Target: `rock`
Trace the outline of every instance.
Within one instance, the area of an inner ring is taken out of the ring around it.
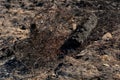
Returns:
[[[115,74],[114,78],[116,79],[120,79],[120,74],[118,73],[119,74]]]
[[[107,32],[109,33],[104,34],[102,38],[104,40],[109,40],[113,38],[111,33]]]
[[[104,66],[109,67],[111,66],[108,64],[103,64]]]
[[[72,28],[74,30],[76,30],[77,26],[77,24],[75,23],[71,24],[73,25]]]
[[[73,32],[74,33],[71,33],[70,37],[69,37],[67,41],[66,39],[66,42],[62,45],[61,50],[65,50],[64,51],[68,50],[72,50],[73,48],[73,50],[80,46],[88,37],[93,29],[96,27],[97,23],[97,16],[94,14],[88,14],[89,16],[84,20],[83,21],[81,24],[76,26],[76,24],[73,25],[77,27],[76,28]]]
[[[71,36],[71,39],[75,40],[80,43],[82,43],[86,38],[87,40],[88,35],[90,35],[91,31],[96,27],[97,23],[97,16],[95,14],[91,14],[88,18],[88,19],[84,21],[81,25],[78,25],[76,30],[75,31]]]

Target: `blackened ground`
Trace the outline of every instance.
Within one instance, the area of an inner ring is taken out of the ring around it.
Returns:
[[[0,0],[0,80],[81,80],[79,79],[86,80],[119,80],[120,78],[120,0]],[[95,15],[97,18],[97,22],[92,23],[97,25],[91,26],[95,28],[88,27],[88,31],[84,25],[84,24],[88,24],[86,20],[89,20],[89,15]],[[112,39],[108,40],[102,40],[102,36],[109,32],[112,36]]]

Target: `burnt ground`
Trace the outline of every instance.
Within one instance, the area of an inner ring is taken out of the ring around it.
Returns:
[[[120,80],[120,0],[0,0],[0,80]]]

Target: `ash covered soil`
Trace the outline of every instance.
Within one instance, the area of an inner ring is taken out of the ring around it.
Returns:
[[[120,80],[120,0],[0,0],[0,80]]]

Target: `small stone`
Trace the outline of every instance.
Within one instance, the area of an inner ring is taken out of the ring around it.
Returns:
[[[108,64],[103,64],[104,66],[109,67],[111,66]]]
[[[113,38],[111,33],[107,32],[109,33],[104,34],[102,38],[104,40],[109,40]]]
[[[106,55],[102,56],[101,57],[102,61],[113,61],[114,60],[113,57]]]
[[[114,77],[117,79],[120,79],[120,74],[118,73],[116,74],[115,75]]]
[[[72,25],[72,29],[74,30],[78,27],[77,26],[74,22]]]

